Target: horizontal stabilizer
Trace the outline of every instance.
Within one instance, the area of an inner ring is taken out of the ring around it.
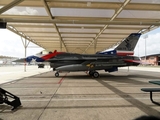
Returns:
[[[135,53],[133,52],[138,41],[141,35],[141,33],[131,33],[128,37],[121,42],[116,48],[111,49],[100,52],[95,53],[98,54],[102,54],[115,55],[124,56],[128,55],[132,55]]]
[[[133,63],[142,63],[142,62],[138,60],[134,60],[126,59],[123,61]]]

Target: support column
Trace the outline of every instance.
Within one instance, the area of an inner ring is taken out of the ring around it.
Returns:
[[[24,41],[23,40],[22,36],[21,38],[22,42],[25,49],[24,53],[25,51],[25,57],[24,55],[25,59],[27,56],[27,48],[30,42],[29,40],[27,43],[26,37]],[[26,72],[26,60],[24,62],[24,72]]]

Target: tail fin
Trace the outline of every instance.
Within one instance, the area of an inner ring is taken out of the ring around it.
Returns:
[[[114,50],[114,47],[111,51],[111,49],[96,53],[99,54],[110,54],[115,55],[115,54],[120,56],[133,55],[134,54],[134,50],[137,43],[141,35],[141,33],[131,33],[128,37],[121,42]]]
[[[118,45],[115,49],[115,50],[120,51],[133,51],[134,50],[137,43],[141,35],[141,33],[132,33],[125,39],[123,40],[125,41],[121,41],[123,42],[119,44],[121,45]]]

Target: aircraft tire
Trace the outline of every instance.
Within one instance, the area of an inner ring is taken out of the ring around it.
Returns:
[[[94,72],[92,76],[95,78],[98,78],[99,77],[99,73],[98,72]]]
[[[59,73],[57,71],[55,74],[55,77],[59,77]]]
[[[92,76],[93,76],[94,71],[89,71],[89,75]]]

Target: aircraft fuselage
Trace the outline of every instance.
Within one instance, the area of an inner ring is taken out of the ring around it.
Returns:
[[[125,62],[124,59],[135,60],[139,60],[139,58],[134,56],[125,56],[107,55],[96,55],[98,54],[86,55],[84,53],[84,55],[68,53],[63,53],[65,54],[58,55],[52,59],[51,60],[49,65],[57,71],[66,71],[70,72],[77,71],[82,71],[99,70],[103,70],[108,71],[114,67],[132,66],[136,66],[140,64],[139,63],[129,62]],[[88,59],[90,60],[87,60]]]

